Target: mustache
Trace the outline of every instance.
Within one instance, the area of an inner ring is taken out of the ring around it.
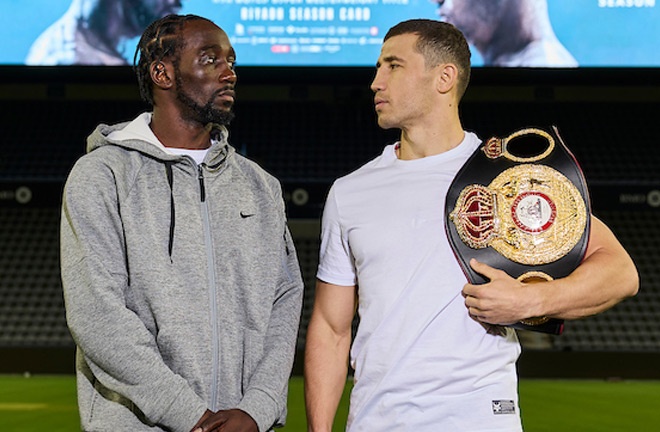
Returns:
[[[235,91],[235,86],[233,85],[227,85],[227,86],[220,89],[214,92],[213,96],[215,97],[224,95],[228,95],[234,97],[235,97],[236,92]]]

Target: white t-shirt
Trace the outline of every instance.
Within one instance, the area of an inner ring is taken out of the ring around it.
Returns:
[[[337,285],[358,286],[360,324],[351,349],[351,363],[355,371],[355,384],[351,397],[348,431],[385,431],[462,431],[516,432],[522,430],[519,413],[515,363],[521,351],[514,331],[508,328],[506,337],[488,334],[481,325],[469,317],[460,291],[467,281],[450,247],[444,229],[445,195],[456,173],[481,142],[473,133],[466,133],[464,141],[457,147],[445,153],[415,160],[397,160],[394,145],[387,146],[381,155],[353,173],[337,180],[332,186],[324,209],[320,261],[317,276],[320,280]]]

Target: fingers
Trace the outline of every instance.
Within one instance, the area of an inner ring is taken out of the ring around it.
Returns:
[[[538,309],[534,302],[534,291],[530,289],[528,285],[512,277],[504,271],[490,266],[475,259],[470,259],[470,266],[477,272],[487,278],[488,282],[481,284],[465,284],[462,291],[464,302],[470,316],[475,320],[481,323],[487,323],[491,325],[507,325],[517,322],[530,316],[534,316]]]
[[[474,285],[466,284],[462,292],[464,299],[464,303],[466,307],[471,318],[478,322],[482,322],[486,319],[487,311],[483,310],[482,301],[479,296],[480,296],[479,290],[482,288],[478,285]]]
[[[471,267],[477,272],[481,274],[490,281],[485,284],[467,284],[463,287],[462,294],[464,298],[464,302],[469,314],[474,320],[483,324],[493,324],[493,314],[498,306],[498,298],[499,294],[497,285],[502,283],[502,280],[508,276],[503,272],[473,258],[470,262]]]
[[[481,322],[486,319],[486,312],[478,307],[477,306],[477,302],[478,300],[473,297],[470,296],[466,297],[465,305],[468,310],[469,315],[475,320]]]
[[[473,270],[482,275],[491,281],[498,278],[504,277],[506,274],[504,271],[494,268],[473,258],[469,262]]]
[[[200,424],[198,428],[193,431],[195,432],[212,432],[227,422],[228,418],[223,411],[218,411],[220,412],[215,413],[206,419]]]
[[[248,414],[246,412],[239,409],[220,410],[201,425],[202,427],[198,432],[215,432],[219,431],[228,432],[258,432],[258,427],[254,419]]]
[[[207,409],[195,426],[193,428],[191,432],[204,432],[208,431],[208,429],[204,429],[203,426],[207,420],[208,419],[212,417],[214,413],[211,411]]]

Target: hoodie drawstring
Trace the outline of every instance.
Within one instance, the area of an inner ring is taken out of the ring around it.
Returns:
[[[171,261],[172,259],[173,243],[174,239],[175,219],[175,209],[173,193],[173,173],[172,166],[175,162],[166,161],[165,164],[167,178],[170,190],[170,226],[169,235],[168,252]]]

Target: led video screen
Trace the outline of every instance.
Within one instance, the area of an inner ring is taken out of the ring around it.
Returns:
[[[1,2],[4,11],[0,17],[0,35],[5,43],[0,55],[0,65],[131,65],[138,36],[146,24],[159,15],[172,12],[197,14],[212,19],[227,32],[237,52],[239,66],[327,66],[356,67],[373,66],[378,56],[383,37],[389,28],[399,21],[411,18],[443,19],[453,23],[465,33],[471,45],[474,67],[521,67],[568,68],[581,67],[652,68],[660,66],[657,48],[660,44],[660,13],[654,0],[335,0],[101,0],[12,0]]]

